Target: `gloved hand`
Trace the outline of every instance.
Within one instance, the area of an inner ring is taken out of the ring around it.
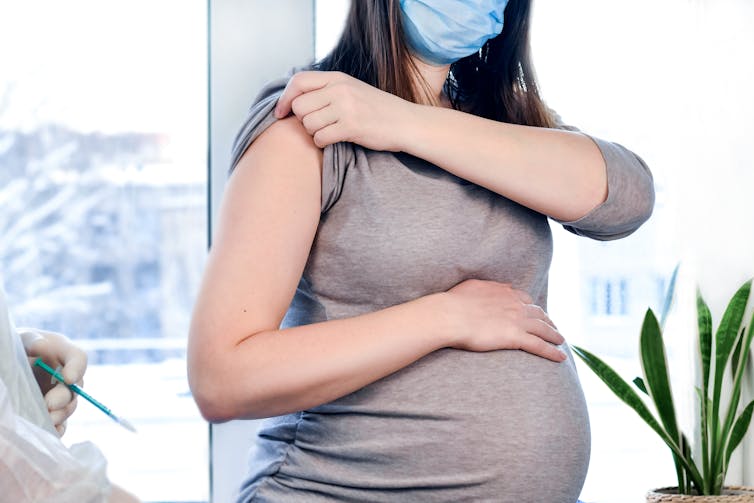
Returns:
[[[61,334],[30,328],[19,328],[18,331],[31,364],[40,356],[48,365],[54,368],[62,367],[61,373],[67,383],[73,383],[83,386],[83,377],[87,364],[87,355],[83,350],[73,344],[68,338]],[[75,410],[77,403],[76,394],[72,392],[64,385],[54,380],[46,373],[37,367],[33,365],[34,374],[42,392],[53,423],[60,436],[64,434],[66,427],[66,420]]]

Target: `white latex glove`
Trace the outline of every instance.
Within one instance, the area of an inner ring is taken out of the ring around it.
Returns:
[[[140,501],[137,497],[121,488],[121,487],[115,484],[111,484],[111,493],[107,503],[139,503]]]
[[[62,367],[61,373],[67,383],[74,383],[83,387],[83,378],[87,364],[87,356],[85,352],[71,342],[68,338],[61,334],[30,328],[19,328],[18,331],[31,364],[39,357],[52,368]],[[34,374],[42,392],[53,423],[60,436],[64,434],[66,427],[66,420],[75,410],[77,403],[76,394],[72,392],[64,385],[53,380],[51,376],[37,367],[33,365]]]

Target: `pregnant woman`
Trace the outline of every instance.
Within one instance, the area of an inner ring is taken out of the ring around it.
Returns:
[[[326,58],[268,85],[257,98],[236,140],[232,167],[193,320],[189,343],[189,377],[193,394],[205,418],[217,422],[240,418],[265,418],[238,502],[317,502],[474,501],[564,503],[577,501],[588,467],[590,438],[586,407],[572,357],[564,339],[546,313],[547,280],[553,248],[548,218],[577,234],[602,240],[626,237],[651,215],[654,199],[652,176],[642,159],[623,147],[564,126],[539,96],[529,55],[530,0],[353,0],[340,42]]]

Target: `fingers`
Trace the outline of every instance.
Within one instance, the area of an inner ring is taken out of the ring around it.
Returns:
[[[545,311],[539,306],[532,304],[526,306],[527,319],[523,322],[522,327],[525,331],[521,339],[521,345],[520,349],[556,362],[563,362],[567,357],[565,353],[555,346],[565,343],[565,339],[558,331],[556,327]]]
[[[82,381],[87,365],[87,354],[82,350],[71,343],[69,343],[63,347],[60,362],[63,366],[61,373],[66,383],[77,383]]]
[[[523,324],[523,328],[526,333],[536,336],[552,344],[559,345],[564,343],[565,341],[564,337],[552,326],[543,320],[537,319],[528,319]]]
[[[44,339],[42,335],[36,330],[32,328],[22,327],[17,328],[17,332],[22,341],[23,346],[27,349],[32,347],[36,342]]]
[[[300,119],[302,119],[308,115],[328,107],[331,103],[331,96],[326,91],[316,90],[298,96],[291,102],[291,111]]]
[[[324,128],[333,124],[337,121],[337,117],[329,107],[326,107],[303,116],[302,124],[308,133],[313,136]]]
[[[314,143],[321,148],[340,140],[335,138],[333,130],[325,131],[322,130],[336,123],[338,119],[338,117],[330,102],[330,98],[327,93],[318,90],[314,90],[298,96],[292,100],[291,105],[292,112],[301,122],[308,134],[312,136]]]
[[[303,71],[295,74],[289,81],[275,108],[274,116],[279,119],[287,116],[292,110],[292,103],[294,99],[303,94],[326,86],[334,77],[333,72],[309,71]]]
[[[538,319],[543,321],[553,328],[557,330],[557,328],[544,310],[540,306],[533,304],[527,304],[525,307],[526,316],[529,318]]]
[[[70,341],[67,337],[57,333],[31,329],[25,329],[20,333],[31,365],[36,358],[41,358],[45,363],[58,370],[66,383],[75,383],[82,384],[87,365],[87,356],[85,352]],[[64,420],[75,408],[75,396],[67,387],[36,367],[33,367],[34,375],[43,394],[49,411],[64,410]]]
[[[66,422],[69,417],[73,414],[77,406],[77,401],[75,397],[73,400],[62,408],[57,409],[49,411],[50,418],[58,431],[62,436],[62,432],[58,426],[63,426],[63,431],[64,431]]]
[[[42,335],[42,332],[34,329],[19,329],[19,335],[21,338],[27,355],[31,358],[40,357],[47,362],[50,357],[50,349],[47,335]]]
[[[527,314],[528,318],[522,323],[522,327],[525,332],[522,337],[522,345],[521,349],[557,362],[565,361],[567,355],[555,347],[564,343],[565,339],[559,332],[552,321],[543,309],[539,306],[531,304],[526,306]]]
[[[520,341],[519,349],[527,352],[547,359],[559,363],[565,361],[567,358],[566,354],[555,346],[549,343],[543,339],[535,335],[529,334],[524,334]]]
[[[45,394],[44,399],[49,411],[65,408],[64,407],[74,400],[75,395],[69,388],[62,384],[56,384],[52,389]]]
[[[53,367],[62,366],[61,373],[66,383],[75,383],[81,381],[86,370],[87,364],[87,354],[62,334],[40,330],[32,330],[24,333],[34,332],[39,336],[31,340],[28,335],[25,342],[27,356],[34,358],[39,357],[49,365]]]
[[[312,137],[313,141],[317,147],[322,148],[326,147],[326,146],[343,140],[343,136],[337,123],[333,123],[317,131]]]

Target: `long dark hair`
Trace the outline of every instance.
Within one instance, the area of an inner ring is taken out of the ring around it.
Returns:
[[[554,120],[540,97],[531,58],[529,34],[531,6],[531,0],[510,0],[505,9],[504,27],[502,33],[487,42],[479,52],[452,63],[444,89],[454,108],[494,120],[530,126],[554,127]],[[411,58],[403,32],[399,0],[352,0],[344,30],[334,49],[325,57],[312,65],[312,69],[344,72],[382,90],[416,103],[421,99],[411,82],[418,81],[421,85],[423,98],[429,99],[428,90]]]

